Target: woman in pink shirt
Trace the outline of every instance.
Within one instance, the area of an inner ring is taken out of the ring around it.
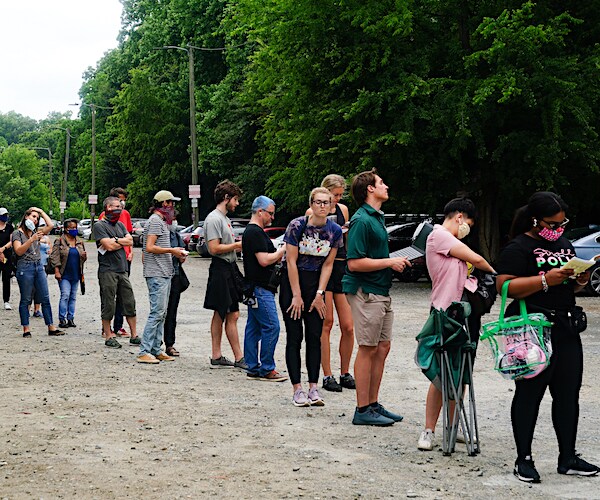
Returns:
[[[426,251],[426,259],[428,271],[432,281],[431,303],[433,308],[446,310],[453,302],[461,301],[466,290],[474,292],[478,286],[476,278],[468,276],[467,261],[476,268],[491,273],[495,272],[489,263],[481,256],[460,241],[468,235],[474,223],[476,210],[472,201],[467,198],[456,198],[447,203],[444,209],[445,220],[442,225],[435,225],[427,240]],[[442,406],[442,392],[431,383],[426,400],[426,413],[425,430],[421,432],[418,444],[418,449],[428,451],[433,449],[433,441],[435,428]],[[470,333],[472,337],[478,338],[479,320],[473,328],[478,330]]]

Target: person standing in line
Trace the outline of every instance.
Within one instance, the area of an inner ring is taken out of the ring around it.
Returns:
[[[136,309],[134,293],[127,273],[128,267],[124,247],[133,245],[133,239],[131,235],[119,220],[122,210],[122,206],[118,198],[109,196],[103,202],[105,216],[94,224],[93,229],[94,237],[98,251],[98,278],[101,302],[101,316],[105,346],[112,348],[122,348],[111,328],[111,322],[115,314],[116,298],[120,297],[123,310],[131,332],[130,344],[139,344],[136,328]]]
[[[133,230],[131,217],[129,211],[125,209],[128,196],[128,191],[120,187],[115,187],[110,190],[109,196],[116,197],[120,200],[122,211],[119,220],[124,226],[128,233],[132,234]],[[120,302],[117,300],[112,329],[116,336],[126,338],[131,336],[123,327],[124,319]],[[126,254],[128,269],[128,276],[130,276],[133,257],[133,247],[125,246],[124,249]],[[140,340],[140,337],[135,337],[132,344],[139,344]],[[103,211],[98,218],[101,219],[105,216]]]
[[[312,190],[309,199],[309,205],[312,209],[312,215],[296,218],[289,223],[284,238],[286,245],[286,253],[283,262],[280,296],[280,305],[286,328],[287,337],[286,350],[286,363],[293,389],[292,403],[297,407],[320,406],[326,404],[317,389],[320,367],[321,347],[320,338],[326,311],[325,298],[325,288],[330,278],[337,251],[343,244],[342,230],[339,225],[327,218],[331,204],[332,196],[328,189],[320,187]],[[303,389],[301,382],[301,351],[303,334],[306,340],[306,365],[308,374],[309,390],[307,394]]]
[[[342,289],[342,280],[346,267],[346,249],[345,245],[338,249],[334,262],[331,277],[327,285],[325,294],[326,312],[321,335],[321,363],[323,370],[323,389],[333,392],[342,392],[343,388],[355,389],[355,381],[349,370],[354,344],[354,334],[351,310],[346,297]],[[349,214],[348,207],[340,203],[346,188],[346,181],[341,175],[331,174],[323,179],[321,186],[329,190],[332,195],[332,203],[328,217],[342,227],[343,232],[347,231],[347,224],[349,220]],[[337,312],[341,335],[339,344],[340,364],[340,381],[339,384],[333,375],[331,365],[331,353],[330,336],[334,321],[334,305]],[[310,207],[307,211],[307,216],[313,212]]]
[[[527,311],[544,313],[553,324],[551,330],[552,355],[549,366],[534,378],[517,380],[511,408],[511,417],[517,456],[514,468],[514,475],[523,482],[540,483],[540,477],[532,458],[532,444],[541,402],[548,387],[552,398],[552,422],[557,438],[559,451],[557,473],[567,475],[596,476],[600,471],[599,467],[584,460],[575,452],[579,414],[579,397],[583,374],[583,351],[580,333],[575,327],[573,320],[576,305],[575,294],[586,286],[589,280],[589,270],[575,277],[572,269],[560,269],[566,262],[575,256],[573,245],[563,236],[564,228],[569,221],[566,217],[567,204],[557,194],[550,192],[537,192],[531,196],[527,204],[516,211],[511,230],[511,239],[501,252],[497,265],[498,273],[497,288],[500,292],[506,280],[510,280],[508,297],[525,300]],[[515,300],[507,307],[506,316],[517,315],[519,310],[519,301]]]
[[[477,278],[468,276],[467,263],[490,274],[495,272],[491,265],[481,256],[460,241],[467,236],[475,222],[476,210],[472,201],[467,198],[456,198],[447,203],[444,209],[445,220],[442,225],[435,225],[426,242],[426,260],[428,272],[432,281],[431,308],[446,310],[453,302],[468,301],[466,291],[475,292],[477,288]],[[426,399],[426,410],[425,429],[421,432],[418,442],[418,449],[426,451],[432,450],[435,429],[442,406],[442,393],[434,384],[430,384]],[[481,316],[473,312],[467,319],[471,341],[478,345]],[[464,437],[459,433],[459,439],[464,441]]]
[[[274,355],[280,332],[280,327],[275,299],[277,288],[271,281],[276,265],[283,257],[285,250],[283,246],[276,250],[271,240],[265,232],[263,228],[270,226],[275,217],[275,204],[273,200],[265,196],[259,196],[253,202],[251,220],[244,232],[242,242],[244,269],[246,279],[254,289],[254,302],[248,305],[248,317],[246,325],[244,341],[244,357],[248,366],[247,377],[256,379],[279,382],[288,379],[276,370]]]
[[[175,348],[177,316],[181,293],[186,290],[182,288],[182,276],[185,276],[182,265],[186,257],[180,257],[172,256],[174,274],[171,280],[171,285],[164,327],[164,335],[165,351],[167,355],[174,357],[180,356],[180,352]],[[171,248],[183,248],[184,244],[183,239],[177,231],[177,226],[175,220],[169,227]]]
[[[13,226],[9,221],[9,214],[7,209],[3,207],[0,210],[0,272],[3,290],[3,301],[5,310],[12,310],[12,307],[10,303],[11,282],[12,264],[12,246],[11,235],[14,230]]]
[[[151,215],[144,229],[143,240],[143,273],[147,283],[149,294],[150,312],[143,332],[139,355],[137,359],[138,363],[157,364],[161,361],[174,361],[174,358],[161,351],[161,347],[172,279],[174,271],[172,257],[176,257],[184,260],[187,253],[183,248],[178,247],[172,248],[169,227],[172,223],[175,215],[175,201],[181,200],[169,191],[161,190],[154,197]]]
[[[236,263],[237,259],[236,251],[241,251],[242,242],[235,242],[231,222],[227,216],[228,212],[234,212],[239,204],[239,198],[243,192],[238,186],[229,180],[224,180],[217,185],[214,191],[214,198],[217,206],[206,218],[203,226],[205,238],[212,258],[209,270],[209,274],[204,304],[204,308],[214,311],[211,323],[211,349],[210,368],[232,368],[247,369],[240,345],[237,324],[239,316],[239,304],[240,298],[235,282],[235,275],[240,273]],[[222,353],[221,345],[223,326],[234,355],[234,361],[229,360]]]
[[[59,309],[59,328],[76,327],[74,320],[77,293],[83,274],[83,267],[87,257],[83,240],[78,239],[77,219],[67,219],[64,223],[64,232],[54,243],[50,259],[51,264],[55,271],[54,276],[58,283],[60,291]]]
[[[41,238],[39,242],[40,244],[40,254],[42,267],[45,269],[49,259],[52,247],[51,242],[49,237],[45,233]],[[42,298],[36,292],[35,286],[32,291],[32,295],[31,302],[33,302],[33,312],[32,316],[36,318],[42,318],[41,305]],[[44,227],[45,224],[42,224],[40,220],[39,227]]]
[[[354,368],[357,404],[352,422],[356,425],[388,426],[401,421],[403,417],[388,410],[378,402],[379,391],[385,365],[391,346],[393,315],[389,293],[392,282],[392,271],[402,272],[409,263],[405,257],[390,258],[384,214],[381,210],[382,204],[388,200],[388,188],[375,169],[357,174],[353,180],[351,189],[354,200],[360,207],[351,219],[348,232],[347,271],[342,280],[344,290],[351,308],[358,348]]]
[[[64,331],[57,329],[53,324],[52,313],[45,270],[41,263],[40,244],[40,239],[52,230],[53,224],[48,215],[42,210],[36,207],[31,207],[25,213],[17,230],[13,231],[11,236],[13,248],[17,262],[16,275],[21,295],[19,306],[19,311],[24,338],[31,338],[29,323],[29,306],[31,302],[34,288],[42,306],[44,321],[48,329],[48,335],[54,336],[65,335]],[[43,228],[38,228],[40,214],[46,224]]]

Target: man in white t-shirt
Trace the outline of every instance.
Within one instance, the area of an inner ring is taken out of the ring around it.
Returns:
[[[143,241],[143,274],[146,280],[149,292],[150,311],[143,334],[139,355],[137,359],[139,363],[157,364],[161,361],[173,361],[174,358],[162,352],[161,346],[171,284],[171,279],[174,273],[172,257],[178,257],[181,261],[185,260],[186,253],[184,248],[171,248],[169,226],[173,221],[175,213],[174,201],[180,201],[170,191],[158,191],[154,197],[153,212],[144,228]]]
[[[204,308],[213,310],[214,314],[211,322],[212,355],[210,361],[210,368],[238,368],[246,370],[247,368],[240,345],[237,324],[239,316],[239,302],[241,298],[235,284],[236,275],[241,275],[236,263],[237,258],[236,251],[241,251],[242,245],[241,241],[236,242],[232,229],[231,222],[227,216],[227,212],[233,212],[239,204],[239,198],[243,192],[238,186],[229,180],[224,180],[217,185],[214,192],[214,198],[217,206],[206,218],[204,222],[204,235],[212,259],[209,272]],[[234,355],[234,362],[222,355],[221,346],[223,324],[225,325],[225,332]]]

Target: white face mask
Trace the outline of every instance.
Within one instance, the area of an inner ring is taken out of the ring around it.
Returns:
[[[120,203],[123,209],[124,209],[126,205],[126,201],[122,200],[121,199]]]
[[[463,222],[459,224],[457,238],[462,240],[463,239],[470,233],[470,227],[468,223],[464,222]]]
[[[25,225],[30,231],[34,231],[36,228],[35,223],[30,219],[26,219],[25,221]]]

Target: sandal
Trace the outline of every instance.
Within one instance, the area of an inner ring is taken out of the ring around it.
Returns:
[[[111,337],[105,341],[105,346],[113,348],[121,348],[122,346],[116,339],[115,337]]]
[[[180,356],[180,354],[175,347],[171,346],[166,348],[166,354],[170,356],[176,356],[174,357]]]

